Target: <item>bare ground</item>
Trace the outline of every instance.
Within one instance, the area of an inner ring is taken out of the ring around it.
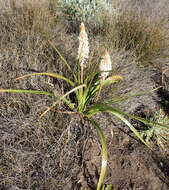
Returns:
[[[0,116],[0,151],[1,155],[0,160],[0,189],[4,190],[25,189],[49,190],[56,189],[60,190],[63,189],[80,189],[81,184],[91,189],[95,189],[99,173],[101,155],[100,154],[100,146],[95,131],[91,126],[80,119],[79,116],[61,114],[56,110],[50,113],[44,119],[39,119],[39,114],[43,108],[52,101],[44,96],[39,97],[32,95],[1,94],[0,99],[1,102],[0,107],[1,111]],[[107,114],[101,114],[96,117],[104,129],[107,139],[109,154],[109,162],[107,176],[105,180],[105,184],[113,184],[115,190],[141,190],[145,189],[150,190],[167,190],[169,186],[169,175],[168,171],[169,165],[168,159],[169,155],[168,149],[162,150],[157,147],[152,151],[136,139],[126,127],[115,119]],[[159,106],[160,98],[155,92],[153,96],[158,97],[159,102],[154,99],[154,104],[152,104],[152,99],[145,99],[150,101],[145,103],[144,95],[140,100],[138,106],[134,108],[133,112],[138,114],[145,113],[147,109],[155,112],[151,109]],[[3,83],[3,88],[11,86],[11,82]],[[125,108],[131,103],[129,101]],[[153,79],[150,76],[150,81]],[[158,74],[160,79],[162,77]],[[134,101],[137,101],[137,97]]]

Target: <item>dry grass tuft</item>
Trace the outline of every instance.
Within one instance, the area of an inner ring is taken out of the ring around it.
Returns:
[[[107,15],[108,19],[106,19],[105,24],[101,32],[109,46],[110,47],[120,48],[124,48],[128,51],[129,50],[135,52],[138,58],[138,60],[145,64],[157,63],[156,59],[157,60],[161,59],[162,63],[168,55],[169,44],[168,35],[168,31],[169,27],[168,23],[168,19],[165,8],[162,5],[165,3],[162,1],[161,6],[161,10],[157,9],[156,4],[152,2],[151,4],[147,2],[140,4],[136,1],[133,5],[132,3],[128,1],[124,3],[127,7],[121,5],[120,3],[116,5],[117,14]]]
[[[115,45],[119,48],[123,47],[127,50],[131,50],[135,51],[136,54],[142,61],[151,62],[160,56],[161,57],[165,56],[165,53],[168,48],[168,43],[167,38],[168,32],[165,27],[166,27],[165,22],[164,24],[161,20],[157,20],[153,22],[151,20],[147,20],[147,18],[143,16],[138,16],[133,14],[129,14],[127,15],[125,14],[121,16],[119,20],[116,24],[117,34],[117,41]]]
[[[0,40],[1,38],[0,44],[1,54],[3,54],[3,59],[8,60],[6,64],[10,65],[14,68],[27,68],[35,67],[31,69],[39,69],[38,66],[39,56],[43,57],[43,62],[47,62],[50,56],[46,49],[48,45],[47,46],[46,40],[51,38],[53,34],[53,27],[55,23],[55,17],[50,13],[49,7],[45,7],[40,4],[39,5],[32,1],[25,1],[19,6],[17,5],[17,1],[13,1],[10,8],[1,15],[0,24]],[[46,65],[43,66],[46,67]]]
[[[71,129],[73,134],[68,140],[68,132],[66,128],[69,124],[71,117],[57,112],[56,110],[43,119],[39,120],[39,115],[45,110],[47,106],[51,105],[52,99],[42,96],[7,94],[0,94],[0,121],[1,141],[0,152],[1,156],[0,161],[0,189],[48,189],[52,190],[59,189],[63,189],[63,186],[72,180],[72,177],[76,182],[76,170],[79,170],[79,160],[76,155],[83,149],[79,147],[79,140],[85,134],[75,134],[73,130],[81,130],[79,129]],[[74,36],[67,35],[64,29],[64,26],[59,24],[56,14],[50,7],[47,0],[39,1],[28,0],[22,1],[14,0],[4,4],[0,2],[4,7],[3,11],[0,16],[0,88],[13,88],[14,86],[18,89],[34,89],[52,91],[56,90],[63,95],[62,81],[43,79],[39,77],[23,80],[25,81],[15,82],[14,78],[30,72],[53,72],[59,73],[66,72],[58,56],[53,47],[49,45],[48,40],[55,44],[63,56],[72,60],[74,47]],[[65,165],[62,164],[65,159]]]

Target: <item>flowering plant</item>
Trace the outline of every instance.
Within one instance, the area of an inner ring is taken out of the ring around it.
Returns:
[[[106,50],[102,57],[99,67],[99,72],[97,69],[97,65],[94,65],[94,69],[88,69],[89,49],[89,45],[88,36],[83,22],[80,26],[79,45],[77,59],[77,63],[74,71],[69,64],[60,53],[53,43],[49,42],[56,51],[60,57],[71,76],[70,78],[54,73],[49,73],[45,72],[41,73],[35,73],[29,74],[16,78],[16,80],[20,80],[27,77],[36,76],[47,76],[52,77],[63,80],[67,83],[70,89],[65,94],[60,97],[55,93],[51,92],[42,91],[34,90],[10,89],[0,89],[0,92],[21,93],[25,93],[42,94],[55,97],[56,101],[47,109],[42,113],[40,117],[44,116],[46,114],[56,106],[61,101],[66,104],[70,112],[79,114],[86,120],[94,126],[97,132],[102,148],[102,161],[100,175],[99,180],[97,186],[97,190],[112,189],[110,185],[106,187],[103,184],[104,177],[105,177],[108,159],[108,155],[106,141],[103,131],[93,116],[100,112],[108,112],[112,114],[124,122],[139,139],[150,148],[150,144],[148,144],[140,134],[134,127],[126,118],[126,116],[136,120],[140,121],[145,124],[151,126],[162,127],[166,127],[159,124],[155,124],[154,122],[145,120],[145,119],[128,114],[121,111],[111,106],[107,102],[93,104],[92,100],[98,96],[102,91],[106,87],[118,81],[124,79],[119,75],[111,75],[112,68],[112,64],[109,52]],[[72,96],[69,95],[73,95],[73,99]]]

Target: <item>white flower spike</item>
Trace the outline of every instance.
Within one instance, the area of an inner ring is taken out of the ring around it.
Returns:
[[[81,67],[82,67],[86,66],[84,64],[86,63],[89,56],[89,45],[88,36],[86,32],[84,23],[82,22],[80,26],[79,42],[78,57]]]
[[[104,80],[108,77],[110,72],[112,69],[112,64],[109,52],[106,50],[102,57],[102,59],[100,63],[100,68],[99,66],[101,73],[101,79]]]

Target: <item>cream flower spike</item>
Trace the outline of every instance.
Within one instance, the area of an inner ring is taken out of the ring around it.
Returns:
[[[112,69],[112,64],[109,52],[106,50],[105,49],[104,55],[103,53],[102,59],[100,63],[100,68],[99,66],[101,73],[101,79],[104,80],[108,77],[110,72]]]
[[[80,26],[80,32],[84,31],[85,32],[86,32],[84,23],[82,22]]]
[[[81,67],[84,67],[86,62],[87,62],[87,60],[89,56],[89,45],[88,36],[86,32],[84,23],[82,22],[80,26],[79,42],[78,55],[78,57]]]

